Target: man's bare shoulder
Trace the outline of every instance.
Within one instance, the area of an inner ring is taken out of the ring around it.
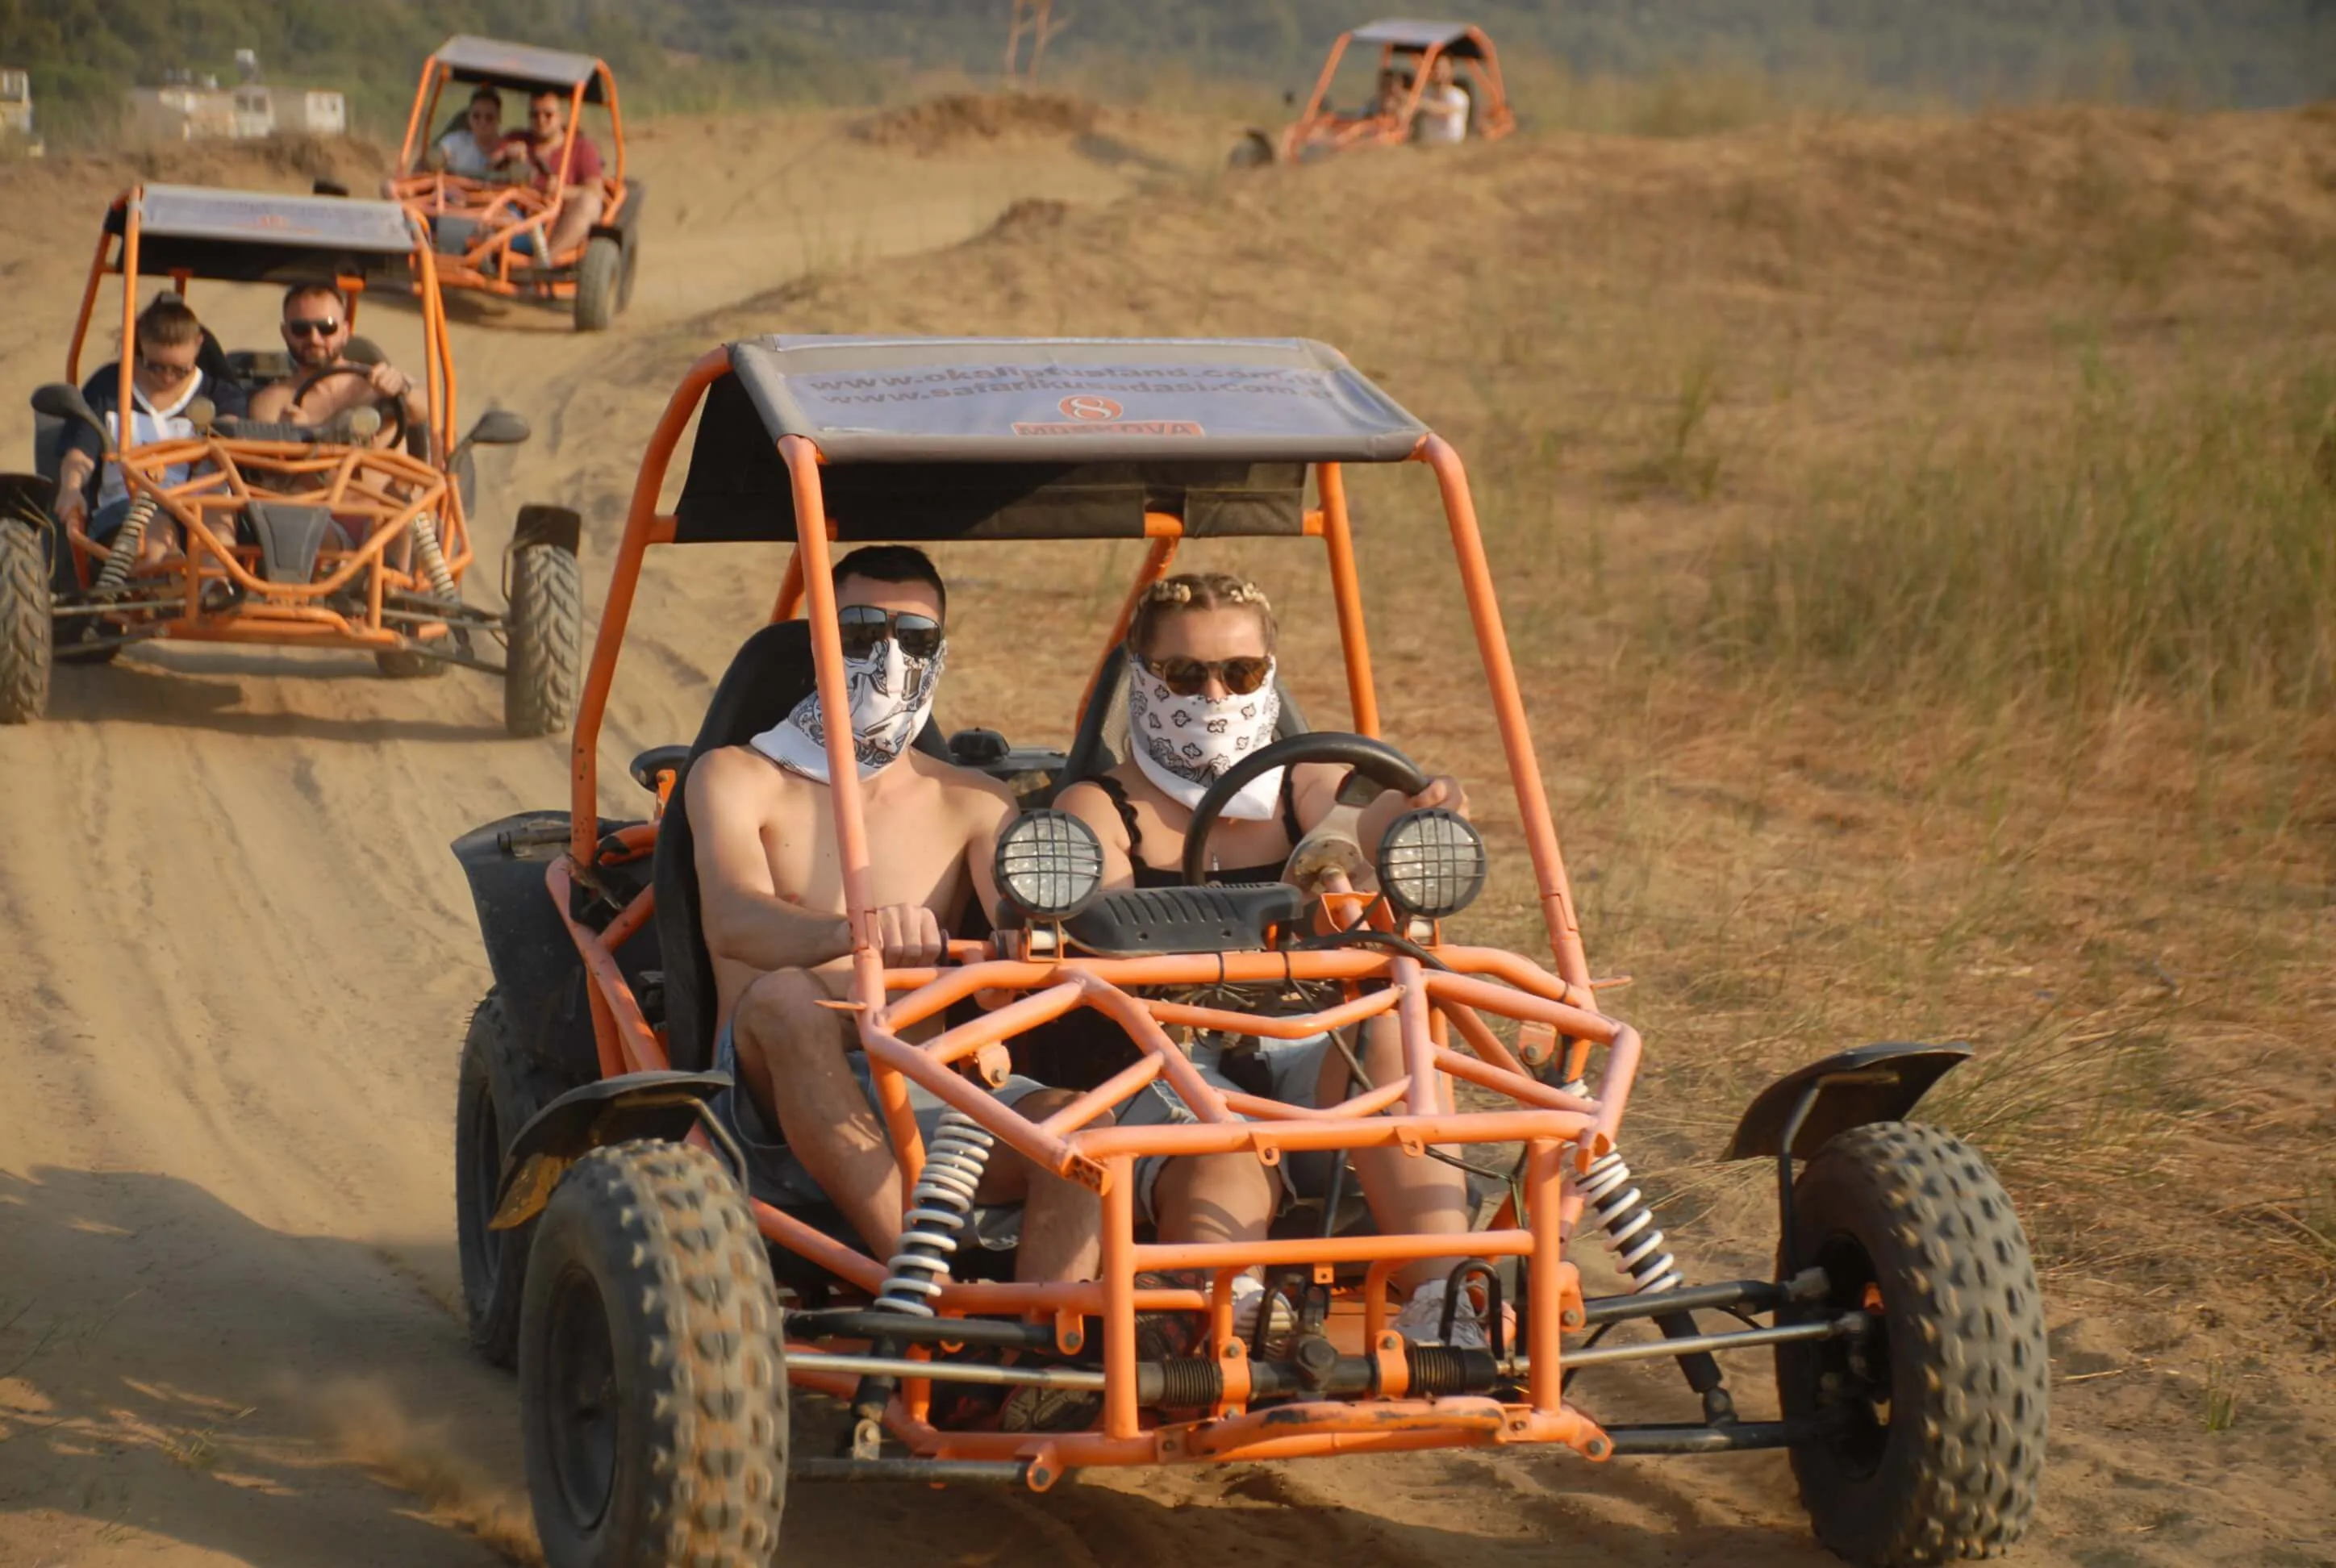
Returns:
[[[693,810],[704,805],[732,811],[751,810],[766,816],[808,800],[819,785],[783,768],[749,746],[735,745],[708,750],[690,765],[686,788]]]
[[[981,771],[946,762],[921,752],[910,751],[907,758],[910,765],[954,809],[969,820],[988,825],[1017,810],[1015,796],[1007,785]]]

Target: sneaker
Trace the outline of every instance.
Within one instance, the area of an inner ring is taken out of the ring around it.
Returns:
[[[1261,1281],[1246,1274],[1236,1277],[1231,1283],[1232,1325],[1234,1336],[1246,1342],[1254,1340],[1260,1310],[1268,1297]],[[1272,1295],[1268,1331],[1269,1344],[1291,1333],[1297,1328],[1297,1319],[1287,1296],[1278,1292]]]
[[[1442,1320],[1448,1284],[1445,1280],[1434,1280],[1416,1290],[1395,1318],[1393,1327],[1408,1343],[1425,1345],[1449,1344],[1452,1348],[1465,1349],[1490,1349],[1490,1344],[1474,1303],[1464,1302],[1462,1309],[1455,1313],[1449,1341],[1442,1337]]]
[[[998,1415],[999,1431],[1063,1433],[1079,1431],[1093,1427],[1102,1414],[1104,1395],[1095,1390],[1017,1386],[1008,1394]]]

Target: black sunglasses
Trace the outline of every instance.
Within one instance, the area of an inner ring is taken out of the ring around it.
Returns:
[[[1271,667],[1271,658],[1262,656],[1242,656],[1222,660],[1205,661],[1178,657],[1155,661],[1139,657],[1138,664],[1178,696],[1193,696],[1204,694],[1212,675],[1231,696],[1251,696],[1262,687]]]
[[[917,612],[887,611],[874,606],[855,605],[841,609],[837,613],[842,646],[847,658],[867,658],[886,639],[897,640],[905,657],[928,660],[939,652],[944,638],[940,622]]]
[[[338,331],[341,324],[337,319],[288,318],[282,324],[287,332],[299,336],[330,336]]]

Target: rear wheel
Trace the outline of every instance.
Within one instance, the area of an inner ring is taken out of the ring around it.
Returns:
[[[39,531],[18,519],[0,518],[0,724],[23,724],[44,716],[48,702],[54,648],[53,608],[47,555]]]
[[[744,1566],[775,1562],[787,1475],[788,1396],[777,1300],[764,1247],[736,1183],[711,1154],[686,1144],[637,1142],[594,1150],[569,1170],[540,1218],[526,1281],[520,1359],[526,1469],[537,1530],[550,1568],[645,1568],[676,1562]]]
[[[470,1334],[473,1346],[492,1364],[507,1368],[516,1364],[520,1313],[533,1223],[502,1232],[491,1229],[505,1157],[515,1135],[560,1090],[545,1071],[523,1056],[511,1032],[499,995],[492,989],[473,1013],[464,1040],[458,1078],[456,1146],[456,1190],[458,1251]]]
[[[505,681],[506,733],[517,737],[543,735],[564,730],[573,718],[581,682],[581,570],[575,554],[555,543],[534,543],[513,550],[506,624],[508,648]]]
[[[1875,1324],[1864,1336],[1778,1346],[1776,1374],[1786,1419],[1836,1421],[1835,1436],[1794,1446],[1790,1459],[1818,1540],[1851,1563],[1890,1568],[1997,1555],[2023,1535],[2035,1504],[2047,1439],[2049,1366],[2040,1294],[2026,1237],[2007,1194],[1981,1156],[1963,1142],[1933,1127],[1887,1122],[1854,1128],[1833,1138],[1806,1164],[1793,1190],[1798,1259],[1785,1260],[1785,1277],[1812,1265],[1824,1269],[1831,1289],[1817,1312],[1866,1311]]]
[[[589,239],[578,264],[573,322],[578,331],[602,331],[610,327],[618,309],[624,254],[618,241],[607,236],[596,236]]]
[[[638,264],[638,229],[628,229],[621,243],[622,256],[615,305],[618,314],[628,310],[633,294]]]
[[[1227,167],[1236,169],[1260,167],[1270,165],[1276,161],[1276,151],[1273,142],[1262,133],[1251,131],[1229,154]]]

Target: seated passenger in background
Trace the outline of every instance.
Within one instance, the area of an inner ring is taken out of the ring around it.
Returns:
[[[119,407],[120,362],[101,367],[82,389],[86,401],[103,422],[115,443],[134,447],[190,437],[198,433],[188,413],[198,397],[209,398],[217,414],[241,414],[245,402],[242,388],[232,381],[215,380],[199,366],[204,346],[203,328],[194,312],[176,293],[159,293],[136,318],[131,346],[132,412],[125,443]],[[97,432],[76,422],[65,433],[54,511],[60,522],[78,524],[87,538],[101,544],[113,536],[129,512],[132,496],[117,463],[104,460]],[[148,527],[141,549],[140,564],[153,564],[166,557],[180,530],[157,522]],[[191,465],[175,465],[165,472],[164,483],[178,484],[189,478]],[[89,489],[93,475],[97,480],[94,512],[91,511]]]
[[[453,130],[436,142],[423,157],[423,170],[481,180],[491,178],[505,141],[501,124],[502,109],[500,93],[492,86],[482,85],[474,91],[467,106],[462,125]]]
[[[1412,138],[1417,144],[1429,146],[1457,145],[1466,139],[1472,102],[1467,92],[1455,82],[1450,56],[1439,56],[1431,69],[1427,83],[1421,92],[1413,123]]]
[[[547,261],[581,246],[604,209],[603,163],[591,139],[579,129],[570,147],[566,143],[568,95],[547,88],[530,97],[528,127],[506,139],[499,162],[523,166],[530,182],[543,196],[562,200],[558,219],[542,243],[548,254],[540,258]]]

